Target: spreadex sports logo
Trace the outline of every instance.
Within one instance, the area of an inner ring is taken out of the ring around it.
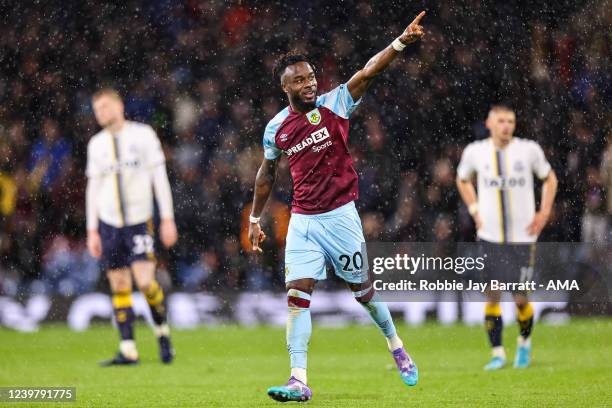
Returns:
[[[323,127],[315,132],[311,133],[311,135],[292,147],[284,151],[288,157],[312,145],[317,144],[330,137],[330,135],[326,127]],[[320,151],[322,146],[314,146],[313,149],[316,152]],[[328,141],[325,147],[331,145],[331,141]]]

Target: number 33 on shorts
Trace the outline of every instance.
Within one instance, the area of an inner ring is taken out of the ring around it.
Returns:
[[[154,242],[153,237],[147,234],[141,234],[139,235],[135,235],[132,237],[133,241],[133,246],[132,251],[134,255],[149,254],[154,254]]]

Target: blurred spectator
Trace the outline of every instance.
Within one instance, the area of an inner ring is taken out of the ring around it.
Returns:
[[[32,286],[33,291],[37,290],[46,293],[56,293],[67,297],[74,296],[95,290],[100,274],[96,260],[88,254],[86,246],[81,242],[73,242],[63,235],[59,235],[53,238],[48,249],[43,256],[43,272],[41,282],[34,282]]]
[[[11,145],[4,136],[0,136],[0,216],[0,220],[3,220],[12,215],[14,212],[16,204],[16,196],[17,188],[13,174],[13,150]]]
[[[612,242],[612,131],[609,131],[607,138],[607,147],[603,155],[601,166],[601,181],[606,197],[605,212],[607,216],[608,228],[608,242]]]
[[[585,201],[585,212],[582,219],[582,242],[606,242],[607,238],[607,225],[606,204],[603,189],[600,182],[600,175],[597,169],[593,167],[588,167],[587,172],[584,203]]]
[[[42,125],[41,136],[36,140],[32,146],[30,163],[28,168],[32,182],[35,186],[40,186],[45,190],[50,190],[59,176],[63,166],[70,157],[71,153],[71,146],[69,141],[61,136],[58,124],[53,119],[45,118]]]
[[[193,156],[190,152],[186,158],[178,159],[178,175],[173,186],[173,191],[176,223],[180,234],[178,243],[173,251],[176,264],[176,273],[177,283],[183,288],[199,288],[202,283],[209,273],[201,262],[201,253],[204,247],[209,242],[205,242],[207,218],[206,204],[202,181],[199,177],[197,160],[192,160]],[[184,156],[177,152],[177,157]]]

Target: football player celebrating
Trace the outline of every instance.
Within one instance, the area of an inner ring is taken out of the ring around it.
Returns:
[[[346,281],[356,300],[364,307],[383,334],[403,381],[410,386],[417,385],[418,371],[397,333],[387,305],[378,300],[367,273],[362,246],[364,239],[361,222],[354,203],[358,196],[358,179],[348,147],[349,118],[375,77],[385,70],[407,45],[418,41],[424,34],[420,21],[426,13],[422,11],[399,37],[372,58],[344,84],[323,95],[319,95],[314,67],[305,56],[293,53],[281,56],[274,66],[274,76],[287,96],[289,105],[275,116],[266,126],[263,139],[264,158],[256,177],[254,199],[250,220],[249,235],[254,251],[261,251],[260,244],[266,237],[258,222],[272,189],[279,157],[284,153],[288,160],[293,182],[292,214],[287,235],[285,254],[285,277],[289,310],[286,337],[291,367],[291,377],[285,385],[268,388],[268,395],[278,401],[308,401],[313,395],[307,384],[307,351],[312,329],[309,305],[316,281],[325,279],[326,263],[331,264],[339,277]]]

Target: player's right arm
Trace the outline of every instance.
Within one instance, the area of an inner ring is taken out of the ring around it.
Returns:
[[[266,203],[272,191],[276,177],[277,163],[283,151],[276,144],[275,137],[288,111],[287,108],[274,117],[266,126],[263,137],[264,159],[257,173],[254,188],[254,197],[249,222],[249,231],[248,236],[251,243],[253,251],[262,252],[259,244],[264,241],[266,236],[261,229],[259,219],[262,213]]]
[[[97,209],[98,195],[101,185],[101,175],[96,165],[93,154],[92,141],[89,142],[87,156],[87,168],[86,173],[87,177],[86,200],[86,215],[87,237],[87,246],[90,253],[93,257],[98,258],[102,255],[102,248],[101,239],[98,230],[98,213]]]
[[[252,222],[254,218],[260,218],[266,203],[272,191],[276,176],[278,158],[270,159],[264,157],[264,159],[257,173],[254,189],[254,197],[251,214],[251,218],[249,222],[249,239],[252,244],[252,250],[262,252],[259,244],[264,241],[266,236],[261,229],[259,222]]]
[[[481,229],[482,223],[478,209],[478,198],[472,179],[476,169],[473,160],[473,152],[471,147],[469,144],[464,150],[460,163],[457,169],[457,175],[456,184],[461,197],[474,221],[477,230]]]
[[[476,229],[478,230],[482,227],[482,222],[478,212],[478,201],[477,196],[472,180],[464,180],[457,176],[456,184],[461,197],[468,209],[475,223]]]

